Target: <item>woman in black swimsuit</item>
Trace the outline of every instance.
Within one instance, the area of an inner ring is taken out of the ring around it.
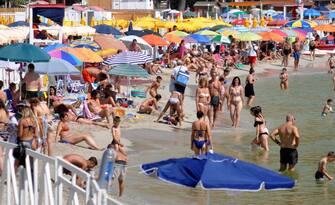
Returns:
[[[290,43],[288,38],[287,37],[283,45],[283,58],[282,65],[283,63],[284,67],[287,67],[288,65],[288,61],[289,55],[290,55],[292,51],[292,47]]]
[[[311,39],[309,43],[309,48],[311,60],[314,61],[315,59],[315,52],[316,44],[314,39]]]
[[[245,92],[245,97],[249,98],[247,100],[247,106],[250,107],[251,107],[252,104],[255,99],[254,85],[255,83],[255,71],[252,69],[250,69],[249,74],[246,79]]]
[[[269,151],[269,147],[268,143],[269,133],[265,123],[266,123],[260,106],[255,106],[250,109],[251,115],[255,117],[254,127],[256,128],[256,136],[251,143],[253,145],[257,145],[261,147],[266,151]]]

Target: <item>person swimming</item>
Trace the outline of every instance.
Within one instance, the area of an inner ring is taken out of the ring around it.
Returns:
[[[324,107],[322,112],[321,113],[321,117],[325,117],[329,114],[327,113],[334,113],[333,109],[332,108],[333,101],[332,99],[328,99],[326,105]]]

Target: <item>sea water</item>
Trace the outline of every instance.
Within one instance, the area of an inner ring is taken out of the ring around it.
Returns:
[[[128,204],[157,204],[166,205],[185,204],[198,205],[207,204],[208,196],[210,196],[210,204],[241,205],[265,204],[278,205],[296,205],[335,204],[335,182],[316,183],[314,176],[319,159],[330,151],[335,151],[335,114],[329,114],[326,118],[321,118],[321,111],[328,97],[335,100],[335,93],[332,89],[332,83],[330,75],[323,73],[304,75],[290,74],[289,79],[289,90],[285,91],[280,90],[278,77],[260,79],[255,86],[256,100],[254,104],[262,107],[267,125],[270,131],[285,122],[285,116],[290,113],[296,117],[296,123],[299,129],[301,137],[299,148],[299,160],[294,173],[286,174],[296,180],[296,185],[293,190],[249,192],[207,191],[198,188],[192,189],[169,184],[161,181],[156,178],[143,175],[138,168],[129,169],[126,181],[126,190],[125,195],[121,200]],[[270,140],[270,153],[265,154],[259,150],[255,151],[251,150],[250,143],[255,136],[255,130],[253,126],[253,119],[250,115],[248,109],[243,109],[241,119],[241,128],[237,129],[231,128],[228,112],[219,118],[218,128],[214,132],[214,151],[236,157],[276,171],[279,167],[279,147]],[[190,130],[162,131],[152,129],[129,130],[124,134],[134,142],[135,151],[130,154],[131,164],[137,164],[158,161],[169,158],[176,157],[190,156],[192,153],[190,149]],[[329,164],[328,169],[331,176],[335,176],[335,163]]]

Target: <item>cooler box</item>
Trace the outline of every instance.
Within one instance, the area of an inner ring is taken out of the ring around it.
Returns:
[[[144,90],[132,90],[131,92],[131,96],[134,97],[146,98],[146,94]]]

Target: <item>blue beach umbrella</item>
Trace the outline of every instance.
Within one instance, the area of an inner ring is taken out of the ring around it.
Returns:
[[[271,17],[275,20],[283,20],[284,19],[284,15],[280,14],[278,14]]]
[[[43,48],[42,48],[45,52],[49,52],[53,50],[65,47],[71,47],[67,44],[55,43],[56,44],[49,45]]]
[[[335,17],[335,12],[330,12],[328,15],[329,20],[330,19],[334,19]]]
[[[18,44],[13,44],[0,48],[0,60],[15,62],[47,62],[51,59],[49,54],[38,47],[30,44],[24,43],[16,43]]]
[[[41,74],[56,75],[69,75],[67,74],[74,75],[80,75],[80,71],[73,66],[73,65],[68,62],[64,60],[52,57],[49,62],[43,63],[35,63],[35,70],[36,72]]]
[[[64,60],[68,62],[74,66],[81,66],[83,62],[81,61],[75,56],[65,51],[61,50],[54,50],[49,52],[49,55],[56,58]]]
[[[18,26],[28,27],[29,25],[29,23],[24,21],[16,21],[18,22],[14,22],[8,25],[8,27],[20,27]]]
[[[188,37],[193,39],[197,41],[197,43],[210,43],[210,39],[207,37],[202,35],[196,34],[191,34],[186,37]]]
[[[120,35],[122,35],[122,33],[117,29],[111,26],[105,24],[101,24],[93,27],[95,28],[97,33],[104,34]]]
[[[80,44],[82,45],[77,45],[73,47],[76,48],[87,48],[91,50],[96,52],[97,50],[98,52],[99,48],[95,46],[86,44]]]
[[[320,11],[316,10],[312,8],[310,9],[308,9],[304,11],[304,16],[307,17],[311,16],[312,17],[317,17],[321,16],[321,15]]]
[[[223,190],[246,191],[259,191],[262,189],[269,190],[290,189],[294,187],[295,183],[292,179],[281,175],[273,171],[253,164],[248,162],[242,161],[232,157],[214,153],[214,154],[208,153],[200,156],[191,158],[187,157],[175,159],[170,159],[153,163],[143,164],[141,167],[145,175],[150,175],[156,173],[159,179],[163,181],[194,188],[198,185],[205,189],[212,190]]]

